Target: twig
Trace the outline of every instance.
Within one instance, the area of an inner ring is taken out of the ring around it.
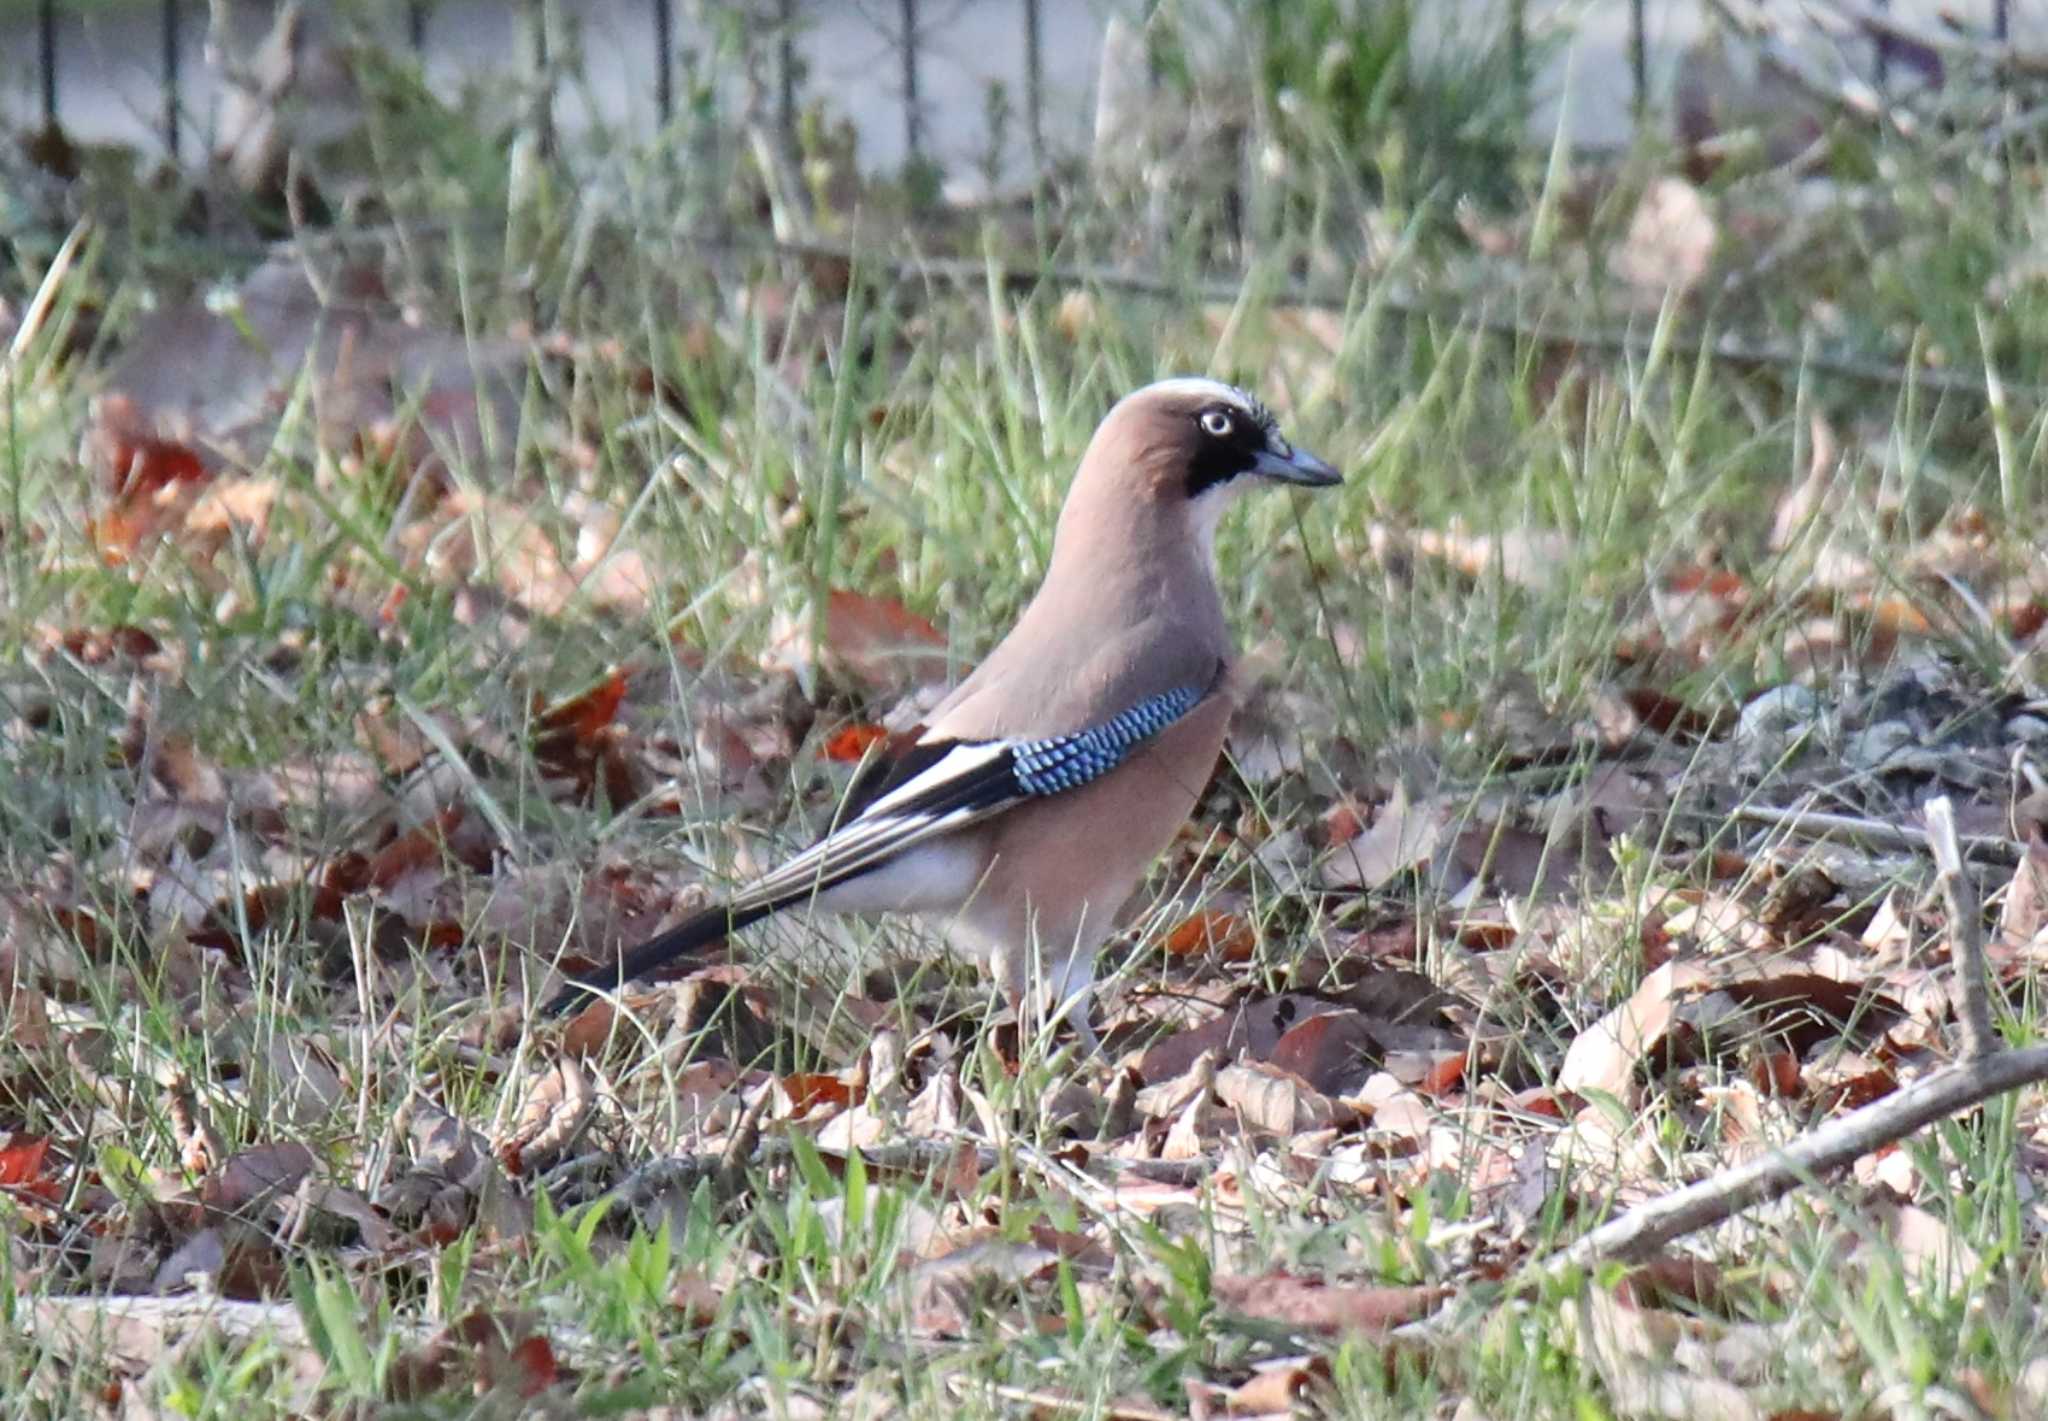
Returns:
[[[1990,1057],[2000,1046],[1993,1027],[1981,905],[1981,901],[1964,867],[1950,799],[1944,795],[1931,800],[1926,809],[1926,838],[1936,863],[1937,879],[1945,903],[1953,964],[1957,979],[1964,1061]]]
[[[1998,74],[2022,77],[2048,77],[2048,55],[2020,49],[2008,43],[1987,42],[1956,34],[1927,29],[1855,0],[1821,0],[1824,6],[1875,38],[1883,38],[1985,66]]]
[[[763,1089],[737,1122],[713,1173],[720,1194],[729,1197],[738,1193],[743,1173],[760,1142],[761,1127],[767,1112],[773,1104],[776,1089]]]
[[[1785,1147],[1635,1208],[1592,1231],[1538,1266],[1550,1276],[1611,1260],[1640,1262],[1673,1240],[1721,1222],[1753,1206],[1773,1200],[1864,1155],[1995,1096],[2048,1079],[2048,1046],[2001,1051],[1946,1067],[1893,1094],[1827,1124]]]
[[[1792,1144],[1640,1206],[1595,1229],[1539,1265],[1547,1276],[1606,1260],[1636,1261],[1650,1256],[1667,1243],[1776,1198],[1880,1148],[1990,1098],[2048,1078],[2048,1046],[2006,1051],[1992,1028],[1980,903],[1965,871],[1951,801],[1943,795],[1927,805],[1925,841],[1933,855],[1946,903],[1962,1010],[1962,1058],[1906,1088],[1820,1127]]]
[[[1721,814],[1708,811],[1686,811],[1694,817],[1708,819],[1727,818],[1781,829],[1796,837],[1817,839],[1835,836],[1857,839],[1884,847],[1919,853],[1928,843],[1924,834],[1884,821],[1806,809],[1784,809],[1742,803]],[[1957,835],[1959,850],[1973,857],[2017,864],[2023,854],[2024,846],[2010,839],[1992,835]]]
[[[1747,33],[1755,42],[1761,62],[1811,98],[1863,122],[1887,128],[1908,139],[1916,136],[1920,125],[1911,113],[1886,105],[1877,91],[1853,76],[1836,81],[1815,73],[1789,42],[1780,34],[1777,21],[1752,0],[1706,0],[1707,5],[1731,28]]]
[[[56,296],[73,265],[80,248],[91,229],[91,219],[82,217],[76,222],[52,259],[11,340],[4,359],[0,361],[0,384],[10,379],[16,365],[42,329],[55,302]]]

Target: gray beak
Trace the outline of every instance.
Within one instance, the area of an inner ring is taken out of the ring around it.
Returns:
[[[1278,482],[1307,487],[1326,487],[1340,483],[1343,477],[1338,470],[1305,450],[1276,441],[1277,445],[1260,453],[1254,461],[1251,473]]]

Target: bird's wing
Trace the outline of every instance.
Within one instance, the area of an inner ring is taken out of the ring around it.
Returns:
[[[970,826],[1020,802],[1073,791],[1113,771],[1136,751],[1221,689],[1221,680],[1189,684],[1149,696],[1108,719],[1079,731],[1045,737],[921,742],[896,760],[869,767],[848,794],[855,811],[816,843],[717,907],[709,908],[633,950],[615,967],[571,981],[544,1009],[560,1015],[594,992],[611,990],[778,911],[889,862],[926,840]]]
[[[1155,694],[1087,729],[1049,737],[929,742],[914,746],[881,780],[868,779],[866,803],[816,843],[741,891],[728,906],[736,914],[793,901],[878,867],[920,843],[982,821],[1020,802],[1075,790],[1113,771],[1139,748],[1194,709],[1213,688],[1192,683]]]

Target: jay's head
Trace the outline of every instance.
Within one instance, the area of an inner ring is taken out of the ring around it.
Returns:
[[[1142,501],[1166,512],[1182,509],[1200,527],[1212,528],[1222,505],[1252,485],[1277,483],[1319,488],[1340,482],[1339,471],[1284,439],[1272,414],[1257,400],[1238,388],[1206,378],[1179,377],[1148,385],[1121,399],[1100,425],[1083,463],[1082,481],[1114,485],[1090,491]]]

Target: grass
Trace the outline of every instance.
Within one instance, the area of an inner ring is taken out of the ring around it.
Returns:
[[[2025,214],[1986,175],[1935,175],[1907,151],[1881,240],[1855,228],[1749,288],[1680,310],[1631,307],[1591,255],[1621,213],[1566,234],[1555,260],[1529,278],[1525,335],[1483,329],[1461,302],[1473,256],[1432,222],[1315,328],[1276,293],[1357,175],[1314,173],[1287,201],[1272,255],[1253,255],[1230,309],[1095,290],[898,282],[876,242],[855,263],[848,297],[798,262],[719,257],[674,237],[667,195],[702,195],[660,155],[571,155],[614,181],[544,185],[477,211],[453,184],[422,181],[380,259],[421,295],[432,320],[480,344],[520,321],[562,336],[573,354],[536,358],[523,373],[523,420],[448,480],[471,513],[436,520],[409,494],[404,463],[318,439],[311,378],[290,391],[252,473],[279,488],[261,536],[167,538],[122,567],[99,556],[104,500],[76,461],[114,353],[189,271],[191,247],[99,237],[11,374],[0,478],[5,478],[0,877],[9,885],[11,951],[64,958],[53,996],[67,1051],[25,1049],[8,1073],[5,1124],[74,1151],[55,1226],[12,1195],[0,1306],[14,1319],[104,1276],[89,1190],[121,1194],[137,1218],[197,1177],[184,1164],[192,1110],[216,1133],[215,1159],[271,1141],[303,1140],[342,1183],[389,1184],[421,1100],[500,1139],[554,1058],[522,1008],[589,901],[575,895],[609,871],[644,885],[714,884],[816,830],[834,801],[816,750],[831,729],[889,708],[807,670],[789,696],[758,669],[781,629],[815,623],[822,592],[845,588],[902,600],[968,665],[1000,636],[1036,585],[1067,473],[1117,394],[1159,373],[1209,371],[1244,381],[1285,409],[1289,434],[1344,467],[1344,487],[1313,501],[1271,496],[1230,519],[1218,559],[1241,638],[1310,709],[1303,770],[1276,783],[1225,786],[1223,805],[1277,832],[1396,772],[1475,804],[1520,793],[1521,733],[1501,708],[1527,703],[1552,724],[1582,720],[1609,686],[1638,679],[1696,706],[1728,709],[1793,672],[1786,647],[1811,618],[1821,534],[1904,568],[1960,505],[1980,509],[1991,566],[2033,565],[2041,401],[2016,395],[2003,416],[1964,398],[1700,355],[1696,333],[1720,323],[1839,336],[1984,365],[2017,389],[2042,378],[2025,302],[1987,307],[1983,283],[2022,258]],[[941,962],[904,992],[955,1026],[962,1129],[995,1151],[964,1188],[931,1164],[872,1171],[828,1162],[800,1130],[779,1162],[735,1177],[699,1171],[636,1212],[606,1190],[616,1177],[553,1176],[367,1267],[359,1252],[296,1244],[279,1293],[303,1344],[214,1337],[154,1357],[145,1381],[113,1355],[43,1344],[47,1329],[0,1332],[0,1415],[70,1415],[126,1378],[150,1406],[186,1415],[495,1414],[556,1365],[574,1369],[541,1403],[562,1414],[1017,1416],[1057,1392],[1062,1414],[1116,1415],[1124,1402],[1185,1408],[1188,1382],[1241,1382],[1256,1365],[1314,1350],[1330,1415],[1605,1416],[1655,1414],[1643,1375],[1700,1376],[1686,1349],[1719,1346],[1716,1367],[1779,1414],[1966,1415],[1950,1399],[2024,1414],[2016,1387],[2043,1352],[2025,1109],[2007,1101],[1906,1151],[1910,1195],[1975,1253],[1960,1273],[1927,1266],[1868,1222],[1848,1180],[1706,1240],[1729,1296],[1696,1321],[1606,1347],[1589,1339],[1609,1278],[1527,1292],[1488,1266],[1569,1237],[1585,1222],[1552,1198],[1512,1249],[1481,1197],[1481,1145],[1495,1127],[1474,1110],[1470,1153],[1390,1207],[1328,1159],[1306,1176],[1224,1139],[1210,1182],[1149,1219],[1112,1216],[1046,1157],[1061,1148],[1060,1087],[1087,1077],[1049,1038],[1012,1073],[974,1026],[987,1004],[978,980]],[[488,872],[448,875],[456,943],[429,948],[392,927],[393,909],[360,894],[322,923],[303,864],[364,847],[366,810],[346,792],[369,725],[462,751],[451,800],[493,827]],[[207,826],[145,816],[287,773],[313,786],[282,806],[295,862],[265,862],[285,905],[266,926],[242,925],[253,992],[223,993],[218,960],[170,927],[164,865],[207,858]],[[794,927],[769,942],[778,1074],[836,1069],[859,1056],[871,1029],[849,1015],[877,947],[902,956],[930,947],[919,929]],[[1187,902],[1243,893],[1267,929],[1256,970],[1284,982],[1307,948],[1413,910],[1433,968],[1461,959],[1445,920],[1400,896],[1305,898],[1245,839],[1197,860],[1144,942]],[[539,705],[637,662],[624,722],[681,772],[679,811],[563,796],[529,751]],[[1216,1278],[1277,1266],[1346,1283],[1454,1285],[1439,1332],[1401,1341],[1304,1341],[1299,1333],[1217,1302]],[[596,1059],[592,1149],[628,1169],[651,1156],[688,1154],[690,1043],[670,1035]],[[1624,901],[1582,905],[1588,967],[1549,998],[1514,983],[1491,1008],[1526,1034],[1519,1070],[1546,1079],[1571,1039],[1633,985]],[[569,563],[599,509],[657,574],[644,607],[594,604],[589,581],[537,612],[494,588],[524,539]],[[1654,1089],[1611,1124],[1653,1178],[1695,1178],[1747,1138],[1692,1094]],[[1629,663],[1619,654],[1686,568],[1736,573],[1750,597],[1739,624],[1680,656]],[[782,716],[791,698],[797,753],[745,792],[691,752],[722,708]],[[1768,545],[1779,494],[1802,473],[1816,412],[1844,433],[1840,511],[1801,544]],[[1879,588],[1912,601],[1979,693],[2010,672],[1997,638],[1905,572]],[[1563,534],[1555,568],[1514,576],[1412,551],[1410,535],[1462,526],[1474,537]],[[933,1281],[918,1235],[939,1218],[986,1227],[989,1267]],[[94,659],[61,634],[129,624],[165,645],[169,671]],[[1706,870],[1652,851],[1699,835],[1665,823],[1628,869],[1645,886],[1704,888]],[[435,1374],[418,1360],[437,1328],[486,1313],[502,1334]],[[1574,345],[1581,311],[1627,322],[1646,339],[1621,353]],[[1115,228],[1115,197],[1076,190],[1059,230]],[[23,236],[1,292],[32,292],[53,241]],[[308,1103],[292,1049],[324,1052],[336,1094]],[[1508,207],[1533,212],[1556,196],[1529,155]],[[1405,315],[1382,300],[1398,283],[1439,295],[1440,317]],[[1845,690],[1874,619],[1843,606]],[[1087,1233],[1106,1256],[1085,1266],[1033,1240]],[[1552,1161],[1596,1205],[1608,1186],[1595,1161]],[[1114,953],[1128,985],[1173,975],[1140,949]],[[1652,150],[1617,164],[1624,185],[1662,168]],[[934,1343],[923,1310],[953,1307],[951,1336]],[[1780,1108],[1766,1129],[1796,1130],[1818,1107]]]

